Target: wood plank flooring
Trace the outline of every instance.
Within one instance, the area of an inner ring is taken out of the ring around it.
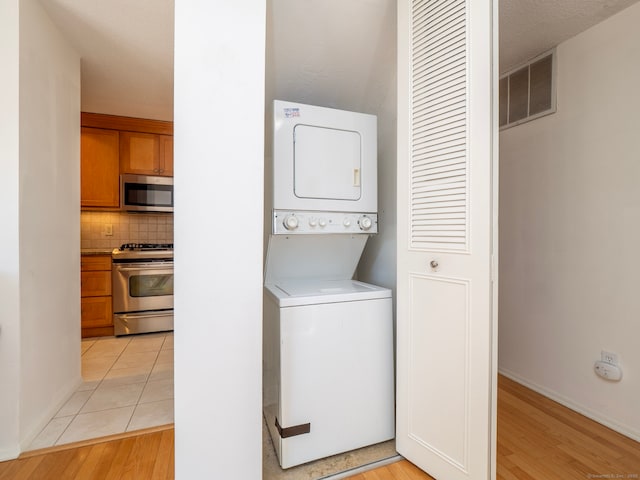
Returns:
[[[19,459],[0,463],[0,480],[157,480],[174,480],[174,429],[172,425],[150,429],[132,434],[122,434],[95,440],[38,450],[21,455]]]
[[[640,479],[640,444],[552,401],[500,375],[498,389],[497,480],[582,480],[594,478]],[[0,463],[0,480],[157,480],[174,480],[174,431],[172,427],[157,431],[143,432],[133,436],[97,440],[90,444],[64,446],[23,454],[19,459]],[[396,463],[350,477],[350,480],[434,480],[408,461],[404,460]]]
[[[532,479],[557,480],[583,480],[591,478],[620,479],[640,479],[640,447],[639,443],[585,417],[503,376],[499,376],[498,390],[497,480]]]

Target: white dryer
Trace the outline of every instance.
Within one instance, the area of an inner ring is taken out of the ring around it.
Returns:
[[[273,104],[273,203],[271,207],[275,210],[325,211],[373,213],[377,212],[377,118],[373,115],[276,100]]]

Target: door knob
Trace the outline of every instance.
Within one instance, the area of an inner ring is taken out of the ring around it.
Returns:
[[[435,269],[436,268],[439,266],[438,262],[436,260],[432,260],[430,263],[431,268]]]

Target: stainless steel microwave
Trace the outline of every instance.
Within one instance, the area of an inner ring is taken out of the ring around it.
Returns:
[[[120,204],[121,210],[127,211],[150,212],[173,212],[174,202],[173,177],[134,175],[120,175]]]

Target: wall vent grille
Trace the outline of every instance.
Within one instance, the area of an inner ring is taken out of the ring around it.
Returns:
[[[556,60],[555,49],[537,57],[526,64],[505,74],[500,77],[499,92],[500,97],[499,114],[499,122],[501,130],[507,128],[524,123],[556,112],[555,74],[556,68]]]

